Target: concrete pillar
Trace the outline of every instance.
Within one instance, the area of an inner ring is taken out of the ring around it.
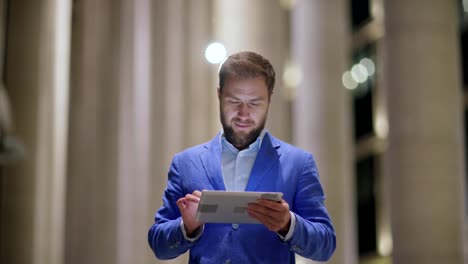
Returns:
[[[148,248],[146,239],[147,231],[144,227],[149,226],[151,215],[149,208],[149,194],[151,186],[149,185],[150,171],[150,128],[151,86],[151,1],[147,0],[123,0],[121,4],[119,67],[119,83],[117,87],[119,91],[118,160],[117,187],[118,206],[117,213],[117,263],[140,263],[149,262],[153,256]]]
[[[119,82],[118,76],[119,62],[119,40],[120,24],[119,5],[110,0],[96,1],[83,0],[74,2],[71,60],[72,60],[70,82],[71,87],[70,100],[70,116],[68,168],[66,238],[65,263],[70,264],[86,263],[90,264],[107,263],[117,263],[117,216],[118,200],[117,181],[119,156],[118,151]]]
[[[165,163],[169,164],[173,154],[184,149],[184,131],[185,127],[184,122],[184,113],[188,110],[184,104],[184,85],[188,84],[184,78],[186,74],[184,64],[185,60],[185,47],[184,43],[188,40],[184,32],[185,26],[185,5],[183,0],[175,0],[167,3],[166,10],[167,14],[165,22],[165,34],[162,39],[165,45],[163,60],[163,65],[165,65],[164,74],[162,86],[164,90],[162,96],[165,100],[163,113],[164,117],[162,129],[164,130],[164,143],[165,150],[169,152],[166,157]]]
[[[154,221],[154,214],[162,204],[162,198],[167,182],[167,174],[173,154],[183,149],[184,141],[184,98],[183,87],[185,80],[184,56],[185,52],[183,48],[184,38],[184,5],[182,0],[170,1],[160,0],[153,2],[152,11],[152,50],[151,59],[153,63],[152,72],[152,109],[151,130],[152,128],[151,148],[150,152],[152,161],[151,166],[152,175],[150,179],[151,193],[149,208],[151,215],[147,229]],[[189,257],[185,256],[164,262],[173,263],[187,263]],[[161,263],[164,261],[158,261],[154,255],[152,262]]]
[[[169,31],[167,19],[168,14],[167,9],[168,1],[161,0],[154,2],[152,9],[153,16],[152,21],[153,26],[152,29],[152,47],[153,51],[151,55],[153,64],[152,71],[152,75],[153,93],[151,94],[152,102],[152,126],[153,136],[151,143],[152,170],[153,174],[151,180],[152,197],[150,206],[153,216],[156,211],[162,204],[162,196],[166,185],[167,177],[171,155],[167,150],[166,131],[165,127],[166,117],[167,105],[166,94],[171,90],[166,88],[166,71],[168,66],[166,61],[167,51],[166,37]],[[170,125],[175,126],[176,119]],[[154,217],[152,217],[150,222],[154,222]],[[176,126],[180,126],[177,122]],[[173,112],[174,116],[177,113]],[[178,32],[178,30],[173,31]]]
[[[118,128],[118,159],[117,188],[117,263],[142,263],[149,262],[154,258],[147,244],[147,228],[151,222],[153,212],[149,211],[151,185],[149,184],[151,175],[150,170],[150,148],[151,126],[150,122],[151,98],[151,68],[152,64],[151,57],[151,0],[122,0],[120,14],[120,26],[118,76],[119,107]]]
[[[5,180],[2,184],[2,244],[7,248],[2,252],[1,263],[44,263],[59,264],[63,262],[65,214],[66,170],[67,147],[66,140],[68,125],[68,97],[69,47],[71,19],[71,1],[42,0],[44,1],[10,1],[7,41],[6,84],[9,88],[16,129],[15,133],[24,142],[27,153],[25,159],[7,168]]]
[[[215,18],[215,35],[218,41],[222,42],[226,47],[229,54],[245,50],[255,51],[266,57],[274,66],[276,73],[276,82],[266,126],[272,134],[283,140],[291,142],[291,122],[289,104],[282,80],[285,65],[288,60],[289,41],[288,16],[288,11],[280,5],[280,1],[260,0],[253,1],[245,0],[238,0],[234,1],[226,0],[219,0],[214,2]]]
[[[173,155],[188,147],[205,142],[212,138],[217,132],[219,121],[219,113],[216,95],[216,84],[212,81],[217,72],[217,67],[209,64],[205,61],[204,54],[205,49],[212,39],[211,31],[212,25],[212,0],[188,1],[177,0],[173,1],[159,0],[161,1],[153,1],[152,12],[152,73],[152,91],[151,127],[152,131],[151,146],[151,173],[150,183],[151,189],[150,200],[151,222],[154,222],[153,215],[162,204],[162,196],[167,183],[167,174]],[[188,263],[188,253],[178,258],[163,263]]]
[[[143,0],[131,1],[123,0],[118,3],[107,1],[94,2],[90,1],[78,2],[75,7],[76,12],[75,33],[76,44],[74,51],[72,120],[70,138],[70,157],[69,229],[67,263],[142,263],[152,261],[154,257],[146,243],[147,229],[151,223],[154,211],[150,210],[151,198],[151,139],[152,59],[151,1]]]
[[[213,19],[212,12],[212,0],[202,0],[200,1],[185,1],[185,10],[186,16],[185,26],[188,28],[185,30],[187,39],[184,49],[186,52],[185,74],[186,80],[184,96],[185,100],[186,111],[184,111],[186,128],[184,137],[186,146],[193,146],[209,140],[216,134],[220,126],[219,115],[219,108],[216,90],[217,85],[213,77],[217,76],[218,66],[208,63],[205,58],[204,52],[210,41],[213,41],[212,24]],[[215,118],[211,117],[214,111],[216,113]]]
[[[385,87],[384,68],[383,61],[384,63],[385,42],[381,36],[376,42],[376,54],[375,58],[376,68],[376,84],[373,91],[373,127],[375,138],[375,154],[378,154],[376,161],[376,212],[377,252],[380,256],[384,256],[390,258],[392,251],[391,212],[391,189],[390,185],[392,177],[385,168],[388,161],[388,153],[386,153],[388,132],[388,121],[387,94],[388,91]],[[378,21],[382,26],[383,32],[383,16]]]
[[[294,60],[298,67],[302,79],[297,89],[294,104],[294,141],[298,146],[310,151],[315,157],[327,198],[325,202],[335,226],[338,244],[336,251],[329,263],[352,264],[357,263],[357,254],[355,217],[354,176],[352,137],[352,121],[350,94],[344,88],[341,82],[341,76],[348,66],[350,34],[348,28],[348,16],[347,1],[316,1],[298,0],[294,6],[292,14],[292,51]]]
[[[205,61],[204,51],[211,38],[211,22],[212,5],[211,0],[206,0],[194,2],[177,0],[179,1],[158,1],[153,4],[153,32],[152,75],[153,91],[152,98],[153,116],[152,120],[154,136],[152,140],[152,155],[155,159],[153,169],[156,177],[152,179],[157,181],[153,184],[156,194],[157,204],[153,204],[155,210],[162,203],[161,199],[166,182],[168,169],[173,155],[185,148],[208,141],[216,134],[219,121],[219,113],[217,101],[212,95],[216,95],[216,87],[212,80],[218,69]],[[212,116],[215,110],[217,115]]]
[[[393,262],[401,264],[410,263],[464,263],[463,244],[465,170],[463,143],[462,101],[459,54],[458,1],[429,1],[417,0],[411,1],[393,0],[385,2],[385,46],[386,50],[385,73],[388,102],[389,130],[388,168],[391,179],[393,250]]]

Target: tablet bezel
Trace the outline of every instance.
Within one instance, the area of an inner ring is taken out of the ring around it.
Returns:
[[[247,192],[226,191],[204,190],[199,203],[196,215],[196,221],[204,223],[259,223],[257,220],[249,216],[247,212],[247,207],[249,203],[253,203],[260,199],[267,199],[279,202],[282,199],[283,193],[279,192]]]

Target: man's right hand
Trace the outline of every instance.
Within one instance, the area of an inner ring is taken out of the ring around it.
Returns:
[[[188,194],[184,197],[177,200],[177,205],[181,213],[186,232],[187,236],[191,236],[195,230],[196,230],[203,224],[196,221],[195,217],[201,195],[201,191],[195,190],[192,194]]]

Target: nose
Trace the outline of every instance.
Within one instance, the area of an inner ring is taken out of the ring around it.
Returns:
[[[249,112],[248,113],[248,108],[247,104],[243,103],[240,103],[238,107],[238,115],[241,116],[248,116]]]

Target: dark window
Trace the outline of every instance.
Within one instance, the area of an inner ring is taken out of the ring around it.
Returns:
[[[353,96],[354,124],[354,134],[356,142],[363,137],[368,136],[373,134],[373,94],[375,83],[376,75],[375,73],[368,77],[367,81],[359,84],[357,88],[352,91]],[[375,53],[375,44],[370,44],[359,50],[354,53],[353,58],[353,65],[350,66],[351,69],[354,65],[359,63],[362,59],[366,58],[370,59],[377,65]]]
[[[369,0],[351,0],[351,10],[352,26],[353,30],[356,30],[366,22],[370,20],[370,17]]]
[[[377,251],[376,242],[376,209],[375,186],[376,158],[372,155],[357,162],[356,169],[356,185],[358,197],[357,198],[358,233],[358,239],[359,255],[361,256],[375,253]]]
[[[364,136],[371,134],[373,131],[372,118],[373,120],[372,109],[372,92],[370,89],[357,96],[354,97],[354,109],[355,131],[355,138],[356,140]]]
[[[468,89],[468,29],[466,26],[465,28],[461,34],[461,45],[462,65],[462,71],[463,85],[464,89]]]
[[[465,146],[465,153],[468,149],[468,105],[465,105],[464,112],[464,128]],[[465,170],[465,175],[466,179],[465,184],[465,192],[467,192],[468,190],[468,171],[466,167]],[[465,214],[468,215],[468,200],[465,203]],[[468,165],[468,153],[466,154],[465,155],[465,165]],[[468,199],[468,195],[467,198]]]

